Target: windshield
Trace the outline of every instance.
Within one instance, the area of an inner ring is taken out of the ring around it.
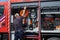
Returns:
[[[4,10],[4,6],[0,6],[0,16],[3,16]]]

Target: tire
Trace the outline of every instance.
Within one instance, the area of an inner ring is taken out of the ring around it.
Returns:
[[[48,38],[47,40],[60,40],[60,38],[54,37],[50,37],[52,38]]]

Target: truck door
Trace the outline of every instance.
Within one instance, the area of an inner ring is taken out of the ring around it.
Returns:
[[[0,2],[0,40],[8,40],[9,31],[9,27],[8,22],[9,24],[8,19],[9,21],[8,16],[8,2]]]

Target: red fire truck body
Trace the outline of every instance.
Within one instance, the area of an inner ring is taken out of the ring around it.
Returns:
[[[11,3],[18,2],[30,2],[39,1],[41,0],[12,0],[10,1]]]
[[[7,0],[0,0],[0,37],[1,35],[0,40],[10,40],[9,39],[10,35],[9,37],[10,33],[10,18],[9,5],[9,1]],[[5,38],[6,39],[4,39],[4,38]]]
[[[3,6],[4,8],[4,12],[1,14],[3,14],[0,19],[0,32],[8,32],[8,24],[7,26],[8,22],[8,3],[6,2],[0,2],[0,6]]]

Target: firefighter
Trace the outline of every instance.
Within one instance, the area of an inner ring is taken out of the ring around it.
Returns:
[[[23,15],[21,16],[17,13],[15,14],[15,18],[17,18],[13,20],[15,21],[13,22],[15,30],[15,40],[19,40],[17,39],[24,40],[22,39],[23,37],[24,31],[23,33],[24,30],[23,25],[23,21],[22,20],[26,17],[25,13],[26,9],[26,7],[25,5],[23,12],[21,14]]]
[[[24,40],[22,39],[23,37],[24,31],[23,33],[24,30],[22,26],[22,20],[24,16],[19,16],[19,14],[17,13],[15,14],[15,18],[13,22],[13,23],[15,30],[15,39],[13,40],[19,40],[17,39]]]

